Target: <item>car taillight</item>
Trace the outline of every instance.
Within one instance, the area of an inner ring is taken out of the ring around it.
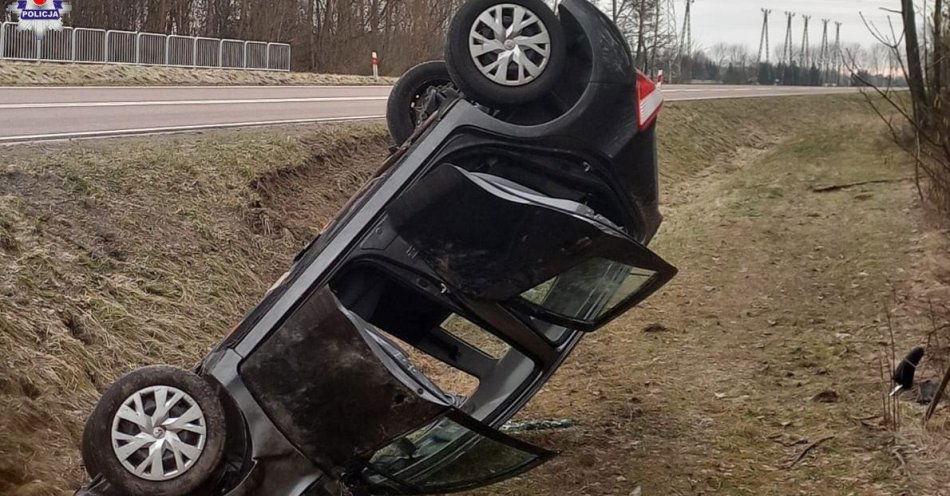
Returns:
[[[664,102],[662,91],[658,85],[645,75],[638,71],[637,76],[638,116],[640,131],[647,129],[653,123],[660,111]]]

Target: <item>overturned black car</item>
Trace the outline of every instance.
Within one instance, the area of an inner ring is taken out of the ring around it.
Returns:
[[[246,495],[434,494],[466,490],[507,479],[545,462],[553,453],[509,437],[500,428],[531,399],[587,332],[595,332],[655,292],[672,278],[676,270],[645,247],[660,227],[654,121],[663,100],[657,87],[634,69],[629,49],[616,27],[586,0],[565,0],[554,13],[540,0],[469,0],[452,20],[444,62],[425,64],[407,74],[392,92],[389,121],[399,146],[375,176],[297,258],[291,269],[236,329],[191,372],[165,367],[143,368],[122,378],[107,391],[88,420],[83,438],[83,460],[92,480],[76,494],[141,496]],[[419,355],[476,379],[477,386],[463,395],[446,390],[419,370]]]

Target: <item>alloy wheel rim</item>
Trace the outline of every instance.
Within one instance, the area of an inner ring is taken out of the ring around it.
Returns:
[[[124,468],[136,477],[150,481],[167,481],[180,476],[193,467],[205,448],[207,432],[206,420],[203,411],[192,397],[179,389],[168,386],[153,386],[136,391],[122,403],[113,419],[111,433],[113,453]]]
[[[515,4],[497,4],[488,8],[477,17],[470,30],[469,41],[469,50],[471,57],[480,73],[497,84],[514,87],[525,85],[539,78],[548,66],[551,52],[551,37],[548,28],[537,14],[522,6]]]

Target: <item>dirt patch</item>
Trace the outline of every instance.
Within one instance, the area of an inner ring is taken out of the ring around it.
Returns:
[[[565,494],[628,495],[640,486],[645,494],[840,494],[843,486],[855,494],[924,494],[925,478],[903,475],[892,448],[908,443],[859,421],[877,414],[878,384],[869,367],[884,325],[882,301],[913,282],[930,250],[901,158],[858,97],[835,97],[676,103],[664,110],[660,140],[666,222],[654,248],[683,270],[672,285],[622,321],[586,339],[573,358],[523,414],[524,418],[574,418],[580,424],[572,429],[532,435],[532,439],[563,450],[563,456],[528,476],[478,494]],[[81,483],[77,445],[83,420],[101,391],[120,374],[144,364],[193,365],[253,306],[293,256],[386,156],[389,138],[379,123],[220,132],[5,149],[0,164],[0,407],[0,494],[62,495]],[[902,344],[919,342],[922,316],[910,310],[896,312]],[[937,484],[946,484],[944,464],[922,469]],[[904,451],[911,475],[922,466],[914,449]],[[814,187],[880,180],[872,183],[817,193]],[[814,447],[791,468],[786,468],[810,444],[831,435],[836,437]],[[836,402],[818,403],[811,399],[832,390]]]
[[[269,86],[294,85],[394,85],[395,78],[381,78],[377,80],[368,76],[261,71],[253,71],[218,69],[201,69],[162,67],[150,67],[126,65],[65,64],[0,61],[0,86],[94,86],[101,85],[130,86],[155,85],[189,86],[202,85],[265,85]]]
[[[297,236],[305,239],[315,236],[337,211],[325,207],[342,205],[379,168],[380,158],[390,146],[391,140],[387,134],[381,134],[378,127],[353,128],[352,133],[337,135],[332,141],[307,139],[303,142],[312,150],[310,156],[305,162],[284,168],[280,168],[261,175],[252,182],[251,187],[258,198],[251,202],[250,209],[256,217],[254,223],[265,232],[272,232],[276,229],[287,229]]]

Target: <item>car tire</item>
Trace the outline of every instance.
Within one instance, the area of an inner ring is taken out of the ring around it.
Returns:
[[[445,51],[447,68],[452,78],[467,98],[490,107],[526,104],[538,99],[552,90],[563,72],[567,55],[565,34],[557,16],[542,0],[468,0],[459,10],[452,20],[447,37]],[[518,16],[531,21],[511,36],[506,33]],[[503,73],[497,62],[501,56],[510,60]],[[483,14],[497,22],[487,23]]]
[[[429,89],[451,86],[452,91],[457,94],[454,84],[449,74],[444,61],[430,61],[414,66],[402,75],[393,88],[390,94],[387,105],[387,122],[391,135],[399,146],[414,134],[416,127],[436,110],[431,108],[422,109],[418,108],[421,99],[426,97]]]
[[[97,465],[95,452],[97,451],[98,447],[92,439],[94,429],[95,415],[90,415],[85,422],[81,440],[81,458],[85,471],[92,480],[101,475],[101,468]]]
[[[214,475],[223,457],[226,438],[226,420],[223,406],[216,390],[207,380],[193,373],[167,366],[141,368],[120,378],[104,394],[87,421],[82,440],[82,457],[88,472],[102,475],[118,493],[128,496],[185,496],[195,492]],[[151,449],[158,445],[161,458],[153,458]]]

